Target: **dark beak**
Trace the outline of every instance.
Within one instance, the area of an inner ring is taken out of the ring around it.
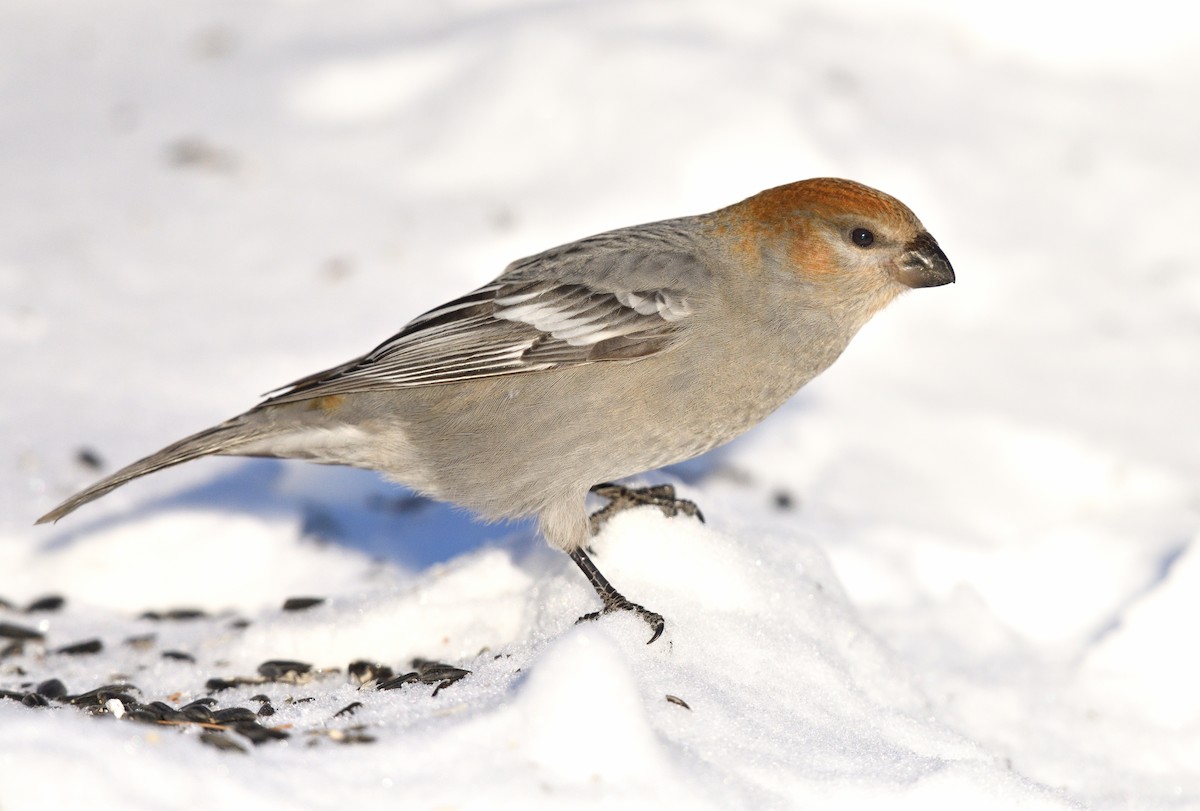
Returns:
[[[941,286],[955,281],[955,274],[947,258],[931,235],[924,231],[905,246],[905,250],[898,263],[897,277],[900,282],[911,288]]]

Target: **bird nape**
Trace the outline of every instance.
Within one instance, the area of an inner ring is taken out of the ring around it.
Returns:
[[[895,198],[850,180],[818,178],[776,187],[717,211],[603,232],[511,263],[493,282],[415,318],[397,334],[360,358],[298,380],[241,415],[180,440],[75,494],[37,521],[50,522],[142,475],[208,455],[291,458],[377,470],[431,498],[458,504],[487,519],[536,516],[545,539],[571,556],[595,589],[604,607],[580,619],[632,610],[653,628],[652,643],[666,627],[662,616],[624,598],[600,572],[583,548],[605,519],[618,510],[645,504],[702,518],[693,503],[676,499],[671,487],[632,489],[609,483],[702,454],[753,427],[837,358],[861,326],[902,291],[953,283],[954,271],[942,250],[913,213]],[[609,499],[609,505],[589,517],[584,504],[589,490]]]

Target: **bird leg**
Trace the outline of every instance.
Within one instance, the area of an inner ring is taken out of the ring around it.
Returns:
[[[601,615],[620,610],[627,610],[635,613],[651,626],[653,634],[647,644],[653,643],[662,633],[665,627],[665,620],[660,614],[650,611],[642,606],[631,602],[617,591],[598,569],[581,547],[568,553],[572,560],[577,564],[604,604],[602,611],[587,614],[578,619],[576,623],[598,619]]]
[[[669,484],[636,488],[631,488],[612,483],[602,483],[591,488],[591,492],[608,499],[608,503],[589,517],[591,533],[596,534],[604,523],[619,512],[639,506],[656,506],[669,518],[681,513],[688,516],[694,516],[703,523],[705,518],[694,502],[676,497],[674,487]]]

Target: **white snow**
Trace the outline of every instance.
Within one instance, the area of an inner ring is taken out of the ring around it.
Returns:
[[[74,693],[123,679],[175,707],[206,695],[207,679],[252,675],[263,660],[295,658],[329,671],[310,683],[247,685],[216,694],[223,708],[266,693],[292,737],[234,753],[199,744],[199,729],[151,725],[73,710],[0,700],[0,808],[547,808],[1200,808],[1200,385],[1200,275],[1192,248],[1200,206],[1200,26],[1188,5],[1162,0],[1130,5],[789,2],[404,2],[67,0],[0,8],[0,556],[0,621],[41,630],[47,642],[0,660],[0,689],[21,690],[56,676]],[[910,293],[869,324],[838,363],[755,431],[706,457],[643,480],[675,482],[709,523],[642,510],[618,515],[595,541],[595,562],[625,594],[668,618],[660,641],[633,615],[574,625],[598,600],[570,561],[538,539],[531,523],[487,527],[361,471],[258,460],[203,460],[132,483],[49,528],[32,520],[101,473],[77,460],[86,448],[109,470],[253,405],[258,393],[368,351],[417,314],[486,283],[510,260],[608,228],[713,209],[780,183],[819,175],[850,176],[903,198],[923,219],[956,266],[958,285]],[[345,672],[355,658],[383,662],[403,674],[418,656],[472,671],[445,689],[359,690]],[[47,593],[67,598],[61,611],[25,614],[21,607]],[[141,613],[203,608],[203,619],[154,622]],[[52,651],[95,637],[104,650],[75,657]],[[306,612],[280,611],[295,595],[327,598]],[[340,745],[356,726],[374,742]]]

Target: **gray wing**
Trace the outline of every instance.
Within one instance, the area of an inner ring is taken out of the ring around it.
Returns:
[[[596,236],[515,262],[495,281],[416,318],[399,333],[361,358],[289,384],[266,403],[279,403],[333,395],[448,383],[597,362],[642,358],[662,351],[673,343],[693,310],[694,296],[709,275],[674,221]]]

